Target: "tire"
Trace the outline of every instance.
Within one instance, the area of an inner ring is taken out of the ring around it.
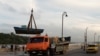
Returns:
[[[96,53],[97,53],[97,51],[93,52]]]
[[[55,49],[50,49],[50,56],[54,56],[55,54]]]
[[[33,56],[33,52],[32,54],[30,51],[29,56]]]
[[[50,50],[48,49],[46,53],[48,54],[45,55],[50,56]]]
[[[27,54],[27,51],[24,51],[25,54]]]
[[[87,55],[89,52],[86,51]]]
[[[64,52],[62,51],[58,52],[61,54],[64,54]]]
[[[43,52],[43,56],[50,56],[50,50],[49,49]]]

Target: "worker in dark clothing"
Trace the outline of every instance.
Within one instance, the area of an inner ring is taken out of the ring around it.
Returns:
[[[25,49],[25,47],[23,45],[22,48],[23,52]]]
[[[13,45],[11,44],[10,50],[12,53],[13,49]]]
[[[18,49],[18,46],[16,44],[15,46],[15,51],[19,50]]]
[[[51,45],[50,52],[50,56],[54,56],[55,52],[55,43],[52,42]]]

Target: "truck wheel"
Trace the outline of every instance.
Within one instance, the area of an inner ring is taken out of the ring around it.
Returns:
[[[61,54],[64,54],[64,52],[62,51],[58,52]]]
[[[29,56],[33,56],[33,52],[32,54],[30,51]]]
[[[43,55],[44,56],[50,56],[50,51],[48,50],[44,52]]]
[[[50,51],[50,56],[54,56],[56,52],[55,48],[51,48]]]

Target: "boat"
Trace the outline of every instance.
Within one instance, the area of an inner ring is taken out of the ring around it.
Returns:
[[[14,27],[16,34],[39,34],[43,33],[44,29],[37,29],[31,28],[27,29],[29,28],[19,27]]]
[[[33,15],[33,8],[31,11],[30,19],[28,25],[29,26],[24,25],[21,27],[14,27],[14,29],[17,35],[18,34],[39,34],[43,33],[44,29],[38,29]],[[35,27],[36,28],[32,28],[32,19],[33,19]]]

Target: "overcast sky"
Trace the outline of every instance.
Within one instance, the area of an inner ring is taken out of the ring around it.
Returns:
[[[64,36],[70,36],[72,37],[72,41],[80,42],[80,41],[82,42],[84,38],[84,33],[87,26],[88,28],[88,41],[93,41],[94,34],[95,32],[97,33],[96,38],[97,41],[98,35],[100,35],[100,0],[0,0],[0,32],[6,33],[15,32],[13,28],[15,26],[27,25],[29,20],[30,14],[31,9],[33,8],[34,12],[33,11],[34,15],[37,25],[37,27],[40,28],[45,29],[43,34],[47,34],[46,33],[50,36],[61,36],[62,16],[63,12],[67,12],[68,17],[64,17]],[[34,24],[33,25],[34,27]]]

